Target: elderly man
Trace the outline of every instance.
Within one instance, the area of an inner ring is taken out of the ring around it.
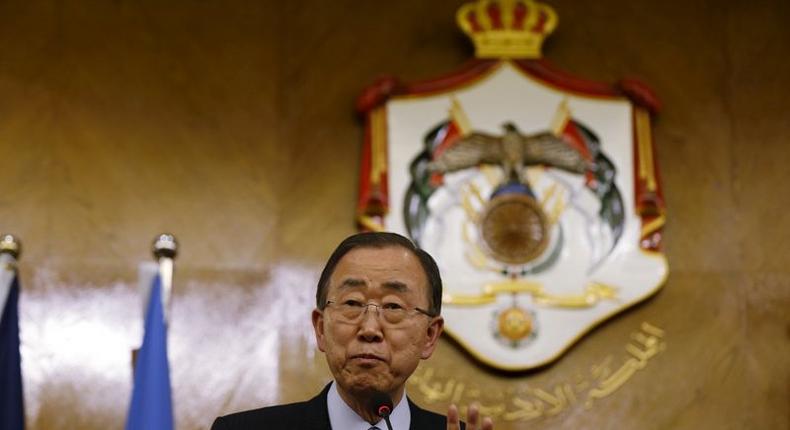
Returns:
[[[318,347],[324,354],[335,380],[309,401],[242,412],[217,418],[211,430],[235,429],[366,430],[414,430],[459,429],[464,428],[455,405],[451,406],[446,417],[419,408],[405,396],[405,383],[421,361],[432,355],[443,328],[441,309],[442,285],[438,268],[432,257],[405,237],[392,233],[361,233],[345,239],[331,255],[320,277],[316,295],[317,307],[311,315]],[[490,430],[494,427],[490,419],[481,420],[477,408],[470,406],[466,430]]]

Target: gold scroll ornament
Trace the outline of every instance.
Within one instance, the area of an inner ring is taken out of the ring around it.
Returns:
[[[547,293],[541,283],[532,281],[513,280],[484,285],[480,294],[467,294],[447,293],[443,295],[443,303],[458,305],[480,305],[494,303],[498,294],[503,293],[529,293],[537,304],[556,307],[575,308],[583,308],[592,306],[604,299],[615,299],[617,294],[617,288],[602,283],[592,282],[587,285],[581,294],[555,294]]]
[[[655,356],[666,349],[665,334],[664,330],[647,322],[642,322],[638,330],[632,333],[629,341],[624,347],[627,354],[619,366],[613,367],[614,357],[610,354],[597,363],[593,364],[587,374],[578,373],[549,387],[536,387],[529,384],[516,382],[507,387],[491,390],[479,389],[486,384],[472,381],[467,378],[446,377],[439,371],[431,367],[421,367],[408,381],[411,390],[421,396],[426,403],[464,404],[479,403],[481,413],[498,421],[528,421],[555,416],[574,409],[589,410],[594,406],[595,402],[611,395],[626,384],[640,370],[644,369]]]

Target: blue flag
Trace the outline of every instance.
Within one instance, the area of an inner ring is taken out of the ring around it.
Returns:
[[[144,339],[136,360],[134,376],[134,384],[131,403],[127,417],[126,430],[170,430],[174,429],[167,347],[167,328],[165,323],[161,290],[162,290],[160,277],[156,276],[153,281],[146,313]]]
[[[21,364],[18,316],[18,302],[20,289],[17,276],[13,275],[4,308],[0,310],[2,317],[0,321],[0,429],[7,430],[24,430],[24,407],[21,370]]]

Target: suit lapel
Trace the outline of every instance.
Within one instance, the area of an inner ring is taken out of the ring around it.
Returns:
[[[306,404],[306,410],[304,415],[305,423],[304,430],[331,430],[331,427],[328,414],[327,401],[327,396],[331,383],[326,385],[320,394],[309,400]]]
[[[410,423],[409,430],[418,430],[426,428],[425,422],[423,423],[424,418],[424,414],[422,413],[422,409],[415,405],[407,396],[407,399],[410,410]]]
[[[446,429],[447,422],[445,416],[426,411],[415,404],[407,397],[411,415],[410,430],[442,430]],[[461,422],[461,429],[465,430],[465,423]]]

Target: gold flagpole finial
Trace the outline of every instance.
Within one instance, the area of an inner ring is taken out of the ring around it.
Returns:
[[[153,254],[156,259],[167,258],[173,259],[177,256],[178,246],[177,240],[175,238],[172,234],[162,233],[155,238],[153,242],[152,249]]]
[[[11,234],[2,234],[0,237],[0,254],[5,253],[11,255],[15,260],[21,255],[22,247],[21,241]]]

